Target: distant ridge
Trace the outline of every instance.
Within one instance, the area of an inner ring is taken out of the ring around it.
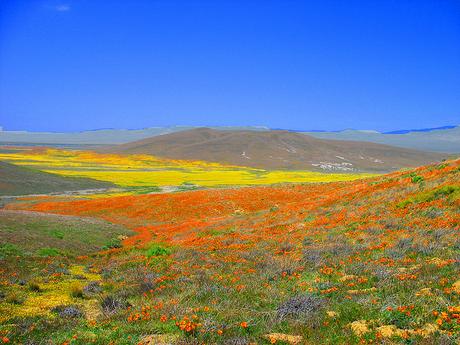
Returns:
[[[426,151],[449,153],[460,153],[460,126],[449,126],[421,129],[399,130],[382,133],[374,130],[358,130],[350,129],[331,131],[320,130],[278,129],[273,130],[283,130],[295,133],[304,133],[318,138],[338,140],[366,141]],[[7,131],[0,131],[0,143],[10,145],[40,145],[57,146],[73,148],[84,148],[89,145],[107,145],[122,144],[155,136],[198,128],[193,126],[172,126],[168,127],[155,127],[140,129],[101,129],[69,133],[47,132]],[[230,127],[209,127],[214,129],[226,130],[270,131],[269,127],[257,126],[232,126]]]
[[[421,129],[402,130],[380,133],[375,131],[347,130],[336,132],[306,132],[304,133],[318,138],[335,140],[362,141],[378,143],[395,146],[427,151],[451,153],[452,154],[460,154],[460,126],[443,126],[441,127]]]
[[[418,129],[400,130],[385,132],[381,133],[384,134],[406,134],[412,132],[430,132],[436,130],[441,130],[452,129],[458,126],[449,125],[448,126],[444,126],[431,128]]]
[[[413,167],[435,162],[448,156],[444,154],[425,152],[366,142],[341,141],[318,139],[304,134],[285,131],[223,131],[207,128],[199,128],[149,138],[129,143],[100,149],[104,152],[124,154],[146,154],[175,159],[199,160],[268,169],[313,170],[322,171],[340,171],[349,172],[356,171],[379,172],[391,171],[405,167]]]

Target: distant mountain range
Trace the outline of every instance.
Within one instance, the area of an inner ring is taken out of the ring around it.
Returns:
[[[335,140],[362,141],[377,143],[426,151],[451,153],[456,154],[460,153],[460,126],[446,126],[444,127],[414,130],[404,130],[382,133],[375,131],[347,130],[336,132],[304,132],[304,133],[318,138]]]
[[[341,131],[330,131],[312,130],[308,131],[298,130],[290,130],[290,132],[297,132],[325,139],[353,141],[365,141],[427,151],[451,153],[460,153],[460,126],[444,126],[443,127],[420,129],[400,130],[381,133],[373,130],[359,130],[349,129]],[[19,144],[37,144],[63,146],[108,145],[121,144],[144,139],[154,136],[198,128],[194,126],[172,126],[170,127],[155,127],[135,130],[115,129],[106,129],[67,133],[45,132],[11,131],[0,131],[0,143]],[[232,127],[209,127],[215,129],[228,130],[270,131],[270,128],[261,126],[234,126]]]
[[[104,129],[75,132],[62,133],[58,132],[39,132],[17,131],[0,131],[0,144],[4,143],[39,144],[47,144],[60,146],[85,145],[107,145],[120,144],[151,137],[153,136],[171,133],[198,128],[197,126],[171,126],[169,127],[154,127],[142,129]],[[266,127],[250,126],[229,126],[227,127],[209,127],[212,128],[218,128],[222,130],[251,130],[255,131],[266,130],[270,129]]]
[[[149,154],[166,158],[205,161],[267,169],[307,170],[349,172],[385,172],[407,167],[414,167],[448,158],[447,154],[425,152],[373,143],[365,142],[329,140],[315,138],[308,135],[282,130],[261,131],[241,130],[219,130],[208,128],[199,128],[190,130],[166,134],[124,144],[100,148],[101,152],[123,154]]]

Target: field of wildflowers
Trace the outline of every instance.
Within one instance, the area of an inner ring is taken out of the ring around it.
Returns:
[[[58,293],[59,303],[28,310],[27,314],[3,312],[0,322],[0,340],[5,343],[38,344],[275,344],[458,344],[460,335],[460,159],[421,168],[353,181],[201,190],[165,194],[131,195],[85,200],[55,200],[44,198],[28,198],[6,205],[7,209],[99,219],[132,230],[134,234],[91,254],[74,258],[61,254],[48,256],[35,267],[17,271],[16,266],[5,266],[1,273],[0,312],[34,304],[37,298]],[[55,151],[37,154],[38,158],[24,157],[22,163],[42,165],[45,158],[56,173],[59,169],[49,156],[64,155],[62,171],[69,171],[69,162],[73,161],[78,172],[87,170],[80,153]],[[148,163],[134,159],[132,168]],[[41,272],[31,281],[29,277],[38,268]],[[3,257],[10,258],[15,255],[5,252]],[[113,162],[127,167],[131,164]]]
[[[261,185],[285,182],[325,182],[353,180],[373,175],[368,174],[342,174],[322,173],[307,171],[268,171],[260,169],[223,165],[216,163],[162,159],[147,155],[128,155],[98,154],[93,152],[64,150],[47,148],[25,148],[10,148],[5,152],[0,151],[0,160],[29,167],[33,167],[43,171],[66,176],[72,176],[92,178],[97,180],[110,182],[122,187],[182,186],[186,187],[192,185],[207,187],[242,185]]]

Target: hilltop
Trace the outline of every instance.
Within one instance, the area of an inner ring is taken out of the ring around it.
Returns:
[[[198,160],[267,169],[311,170],[324,171],[349,171],[385,172],[407,167],[413,167],[439,161],[448,155],[445,154],[426,152],[367,142],[339,141],[315,138],[308,135],[283,130],[265,131],[229,130],[223,131],[207,128],[200,128],[157,136],[129,143],[100,149],[104,152],[124,154],[148,154],[175,159]]]

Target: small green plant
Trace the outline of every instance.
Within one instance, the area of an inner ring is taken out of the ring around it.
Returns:
[[[171,254],[171,250],[170,249],[158,244],[153,244],[146,250],[145,254],[147,257],[158,256],[162,256]]]
[[[104,251],[105,250],[117,248],[121,248],[122,246],[121,240],[117,238],[113,238],[103,246]]]
[[[41,292],[41,289],[39,283],[35,281],[31,281],[30,283],[29,281],[28,287],[30,291],[35,292]]]
[[[70,295],[74,298],[82,298],[84,297],[84,293],[82,288],[79,284],[75,284],[71,286],[70,291]]]
[[[17,246],[13,244],[9,243],[2,243],[4,244],[0,244],[0,259],[5,259],[6,257],[17,256],[22,256],[22,252],[20,248]]]
[[[411,178],[411,182],[414,183],[421,183],[425,180],[424,179],[421,175],[420,177],[416,172],[411,172],[411,173],[403,175],[402,177],[405,178]]]
[[[51,231],[51,236],[58,239],[64,239],[64,232],[63,232],[59,230],[55,230]]]
[[[414,183],[422,183],[424,180],[425,179],[421,176],[415,175],[417,176],[413,176],[411,179],[411,182]]]
[[[304,222],[308,223],[313,221],[314,219],[315,221],[315,217],[314,215],[310,215],[304,218]]]
[[[443,163],[438,165],[437,164],[436,169],[439,170],[443,169],[448,166],[447,164]]]
[[[38,251],[38,255],[44,257],[53,257],[57,256],[62,255],[60,251],[58,249],[54,248],[43,248]]]

